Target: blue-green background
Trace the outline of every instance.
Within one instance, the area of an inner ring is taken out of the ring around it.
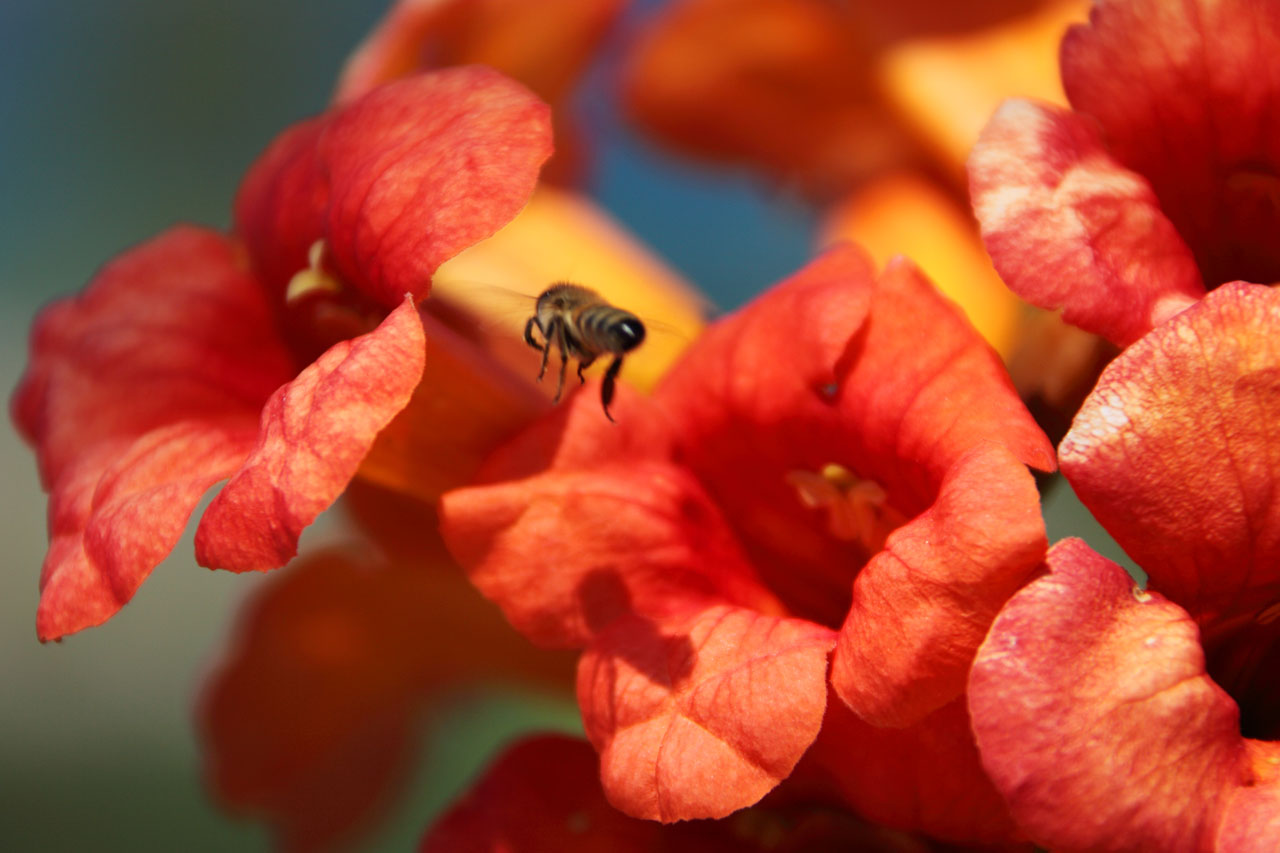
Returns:
[[[3,0],[0,17],[0,386],[12,390],[25,363],[26,332],[39,305],[79,289],[105,259],[178,220],[224,226],[239,177],[261,148],[286,124],[323,109],[342,60],[383,11],[380,1],[334,2]],[[190,715],[193,693],[228,632],[235,603],[262,580],[197,568],[188,536],[116,619],[57,645],[40,646],[33,635],[39,566],[44,553],[44,504],[30,453],[11,430],[0,431],[3,564],[0,570],[0,850],[262,850],[269,840],[260,826],[227,820],[206,801],[197,777],[198,758]],[[807,256],[811,221],[803,206],[740,174],[713,172],[668,159],[619,129],[604,83],[596,79],[582,105],[599,142],[592,190],[613,212],[724,307],[733,307],[798,266]],[[502,740],[523,727],[577,725],[572,707],[495,695],[458,701],[435,732],[434,761],[415,778],[390,827],[369,849],[405,849],[436,810]],[[1053,520],[1053,536],[1082,529],[1078,510]],[[304,539],[304,547],[334,534],[322,526]]]

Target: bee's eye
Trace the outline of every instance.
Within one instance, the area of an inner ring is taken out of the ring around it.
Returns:
[[[625,350],[633,349],[643,341],[645,336],[645,330],[643,325],[638,319],[629,319],[619,322],[613,329],[625,343]]]

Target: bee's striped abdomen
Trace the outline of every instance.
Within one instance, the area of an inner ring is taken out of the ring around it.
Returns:
[[[578,313],[576,325],[587,350],[597,353],[623,354],[638,346],[644,337],[644,326],[634,314],[602,302],[586,306]]]

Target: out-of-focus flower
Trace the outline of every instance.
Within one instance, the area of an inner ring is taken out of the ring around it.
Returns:
[[[1017,399],[996,356],[908,262],[898,261],[877,277],[857,250],[838,247],[744,310],[708,329],[664,379],[650,400],[624,392],[615,403],[616,426],[605,421],[591,386],[497,452],[480,474],[480,486],[447,493],[440,504],[445,541],[482,591],[501,605],[514,626],[542,645],[584,647],[577,690],[588,735],[600,752],[608,799],[630,815],[666,820],[722,816],[756,802],[786,778],[819,733],[827,707],[828,655],[836,648],[829,683],[866,723],[866,741],[884,734],[878,726],[912,726],[961,697],[970,659],[995,612],[1043,558],[1044,532],[1028,464],[1051,469],[1052,450]],[[1012,829],[989,783],[984,790],[993,809],[944,825],[930,822],[939,810],[919,809],[904,819],[909,828],[988,840],[1005,838]],[[967,744],[969,765],[933,775],[959,790],[984,784],[966,727],[946,729]],[[863,768],[845,752],[823,770],[858,777]]]
[[[580,138],[569,102],[570,95],[624,6],[624,0],[541,0],[535,4],[523,0],[398,0],[351,56],[338,81],[334,99],[342,104],[385,82],[425,69],[482,63],[522,83],[551,106],[557,150],[542,178],[562,182],[578,177],[587,145]]]
[[[1014,290],[1037,305],[1062,309],[1067,320],[1125,346],[1221,284],[1238,279],[1266,283],[1280,279],[1280,259],[1274,237],[1280,222],[1276,177],[1280,164],[1267,118],[1277,97],[1276,55],[1269,47],[1280,35],[1280,6],[1247,0],[1168,2],[1157,0],[1100,0],[1092,11],[1090,24],[1073,28],[1062,45],[1061,74],[1072,110],[1028,101],[1010,101],[992,119],[970,161],[971,190],[983,235],[999,272]]]
[[[1034,841],[1056,850],[1238,851],[1275,849],[1280,843],[1280,693],[1274,676],[1280,653],[1280,509],[1276,496],[1280,465],[1272,430],[1280,409],[1280,294],[1261,285],[1226,284],[1131,345],[1106,369],[1059,450],[1062,468],[1084,503],[1149,576],[1150,590],[1140,590],[1121,569],[1076,539],[1057,544],[1048,557],[1049,573],[1016,595],[996,621],[973,667],[969,706],[984,765]]]
[[[37,633],[48,640],[103,622],[123,605],[174,543],[201,494],[219,479],[232,478],[208,509],[197,532],[197,558],[205,565],[241,570],[279,567],[295,553],[298,535],[345,487],[380,430],[406,405],[423,372],[425,338],[417,307],[438,264],[497,229],[526,203],[550,146],[547,108],[520,86],[487,69],[465,67],[397,81],[283,133],[251,170],[237,200],[237,237],[192,227],[178,227],[121,256],[103,269],[83,295],[54,304],[38,319],[33,335],[30,365],[12,404],[15,421],[37,451],[43,483],[50,494],[50,550],[42,572]]]
[[[799,802],[763,804],[719,821],[689,821],[667,825],[626,817],[608,805],[600,786],[594,752],[586,741],[551,735],[533,736],[514,744],[493,763],[483,778],[426,833],[419,848],[422,853],[493,853],[536,853],[540,851],[597,851],[603,849],[625,853],[736,851],[743,853],[798,853],[820,849],[865,851],[869,853],[924,853],[934,848],[926,841],[867,823],[846,812],[827,806]]]
[[[999,0],[958,4],[923,0],[901,3],[832,3],[821,0],[682,0],[662,11],[636,47],[626,72],[625,98],[637,122],[677,148],[711,159],[747,163],[823,202],[835,199],[854,188],[859,180],[883,170],[941,157],[948,173],[957,165],[1000,97],[1051,94],[1057,87],[1040,49],[1049,37],[1056,39],[1067,17],[1076,14],[1081,1],[1044,3],[1033,0]]]
[[[365,486],[345,499],[375,531],[374,542],[389,554],[371,555],[372,544],[308,555],[256,594],[243,611],[229,651],[205,685],[199,708],[208,783],[215,796],[229,810],[267,820],[283,849],[326,849],[352,837],[381,815],[418,757],[421,732],[432,708],[461,688],[491,682],[568,690],[572,684],[572,657],[532,648],[474,589],[440,544],[431,507]]]

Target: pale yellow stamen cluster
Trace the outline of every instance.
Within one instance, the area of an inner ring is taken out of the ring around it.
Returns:
[[[887,505],[887,492],[873,480],[860,478],[841,465],[832,463],[826,465],[817,473],[805,470],[790,471],[786,476],[787,482],[796,489],[801,502],[808,508],[827,510],[829,532],[839,540],[860,542],[871,552],[880,550],[888,534],[901,520],[900,515]]]
[[[287,304],[317,291],[340,292],[342,288],[340,281],[323,269],[322,262],[326,247],[324,240],[316,240],[308,250],[308,266],[294,275],[287,286],[285,297]]]

